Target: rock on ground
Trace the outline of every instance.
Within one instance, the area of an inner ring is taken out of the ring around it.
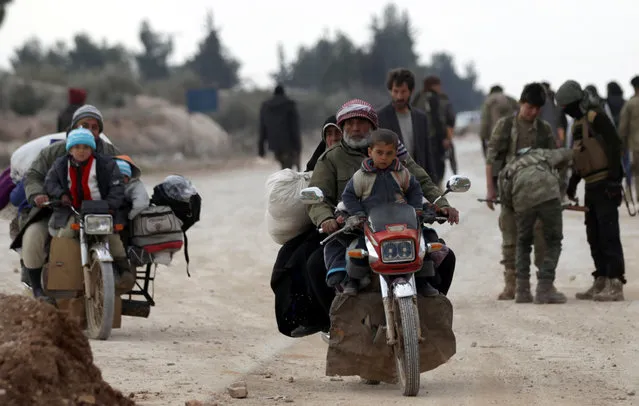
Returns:
[[[84,405],[88,404],[118,406],[129,406],[135,403],[107,384],[102,378],[101,372],[94,364],[89,342],[77,324],[52,306],[25,296],[0,294],[0,375],[0,404],[7,406]]]

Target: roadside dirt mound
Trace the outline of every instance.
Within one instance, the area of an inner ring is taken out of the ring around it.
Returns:
[[[91,349],[88,341],[77,324],[53,307],[24,296],[0,294],[0,375],[0,404],[7,406],[31,405],[35,406],[54,405],[94,405],[127,406],[136,404],[127,398],[103,381],[100,370],[94,365]]]

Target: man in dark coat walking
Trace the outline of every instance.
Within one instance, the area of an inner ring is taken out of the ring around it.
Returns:
[[[270,151],[274,153],[276,159],[280,162],[282,169],[291,168],[296,164],[298,172],[302,169],[300,167],[301,139],[299,119],[296,103],[285,95],[284,89],[281,85],[277,85],[274,92],[274,96],[262,104],[260,112],[260,122],[258,146],[258,152],[260,157],[265,157],[265,152],[264,143],[267,142]]]
[[[84,105],[86,100],[87,94],[85,90],[77,88],[68,88],[68,95],[69,105],[59,114],[57,122],[57,132],[66,132],[69,128],[71,124],[73,116],[77,109]]]
[[[439,182],[430,145],[428,117],[424,111],[410,106],[411,95],[415,86],[415,78],[413,73],[407,69],[399,68],[388,73],[387,86],[392,99],[390,103],[378,110],[379,127],[389,129],[396,133],[415,162],[424,169],[435,183]]]

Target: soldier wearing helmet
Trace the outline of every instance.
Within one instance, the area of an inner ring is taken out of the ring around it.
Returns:
[[[556,96],[557,103],[565,113],[575,120],[572,130],[574,158],[573,171],[566,193],[571,200],[575,200],[578,183],[583,179],[585,183],[585,204],[589,211],[585,213],[585,219],[587,238],[596,269],[593,273],[594,283],[588,290],[577,294],[576,299],[602,301],[624,301],[623,288],[625,281],[624,259],[620,236],[618,207],[621,203],[623,190],[621,184],[623,173],[621,162],[622,154],[622,143],[613,123],[601,106],[576,81],[568,80],[558,90]]]

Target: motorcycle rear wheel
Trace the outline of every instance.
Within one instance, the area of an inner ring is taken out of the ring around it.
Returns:
[[[420,359],[418,329],[418,317],[416,299],[415,297],[403,297],[401,298],[395,298],[395,306],[397,341],[393,348],[396,361],[396,365],[403,396],[417,396],[420,388],[420,367],[419,363]]]
[[[115,286],[113,265],[109,262],[102,262],[96,259],[95,254],[92,258],[92,266],[90,271],[92,295],[85,299],[87,326],[87,332],[89,337],[93,339],[105,340],[109,338],[112,329],[115,307]]]

